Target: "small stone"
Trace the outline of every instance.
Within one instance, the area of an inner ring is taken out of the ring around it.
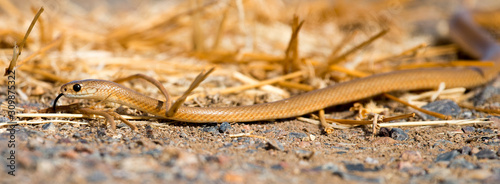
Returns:
[[[472,150],[470,152],[471,155],[473,155],[479,152],[480,152],[479,148],[476,147],[472,148]]]
[[[307,134],[298,132],[291,132],[287,135],[291,138],[297,138],[301,139],[307,137]]]
[[[365,160],[366,163],[370,164],[375,165],[379,164],[379,161],[376,159],[369,157],[368,156]]]
[[[462,168],[471,170],[476,168],[477,167],[473,164],[469,162],[462,158],[458,158],[460,159],[456,159],[451,162],[448,166],[448,168]]]
[[[271,149],[275,149],[280,151],[284,151],[284,147],[282,143],[275,139],[272,139],[267,142],[266,143],[266,148],[264,148],[268,150]]]
[[[316,136],[315,136],[311,134],[310,133],[309,137],[311,141],[314,141],[316,138]]]
[[[51,122],[47,124],[44,124],[42,127],[43,130],[48,131],[54,131],[56,130],[56,126]]]
[[[440,156],[439,154],[435,160],[435,162],[448,162],[450,161],[460,154],[457,150],[453,150],[453,151],[448,152],[440,154]]]
[[[494,86],[490,85],[489,85],[484,88],[486,89],[481,90],[481,93],[475,96],[473,101],[475,102],[474,105],[477,106],[483,105],[486,101],[496,95],[500,94],[500,88],[495,88]]]
[[[82,135],[80,133],[76,132],[75,132],[72,137],[77,139],[82,137]]]
[[[188,135],[184,132],[180,132],[179,135],[179,137],[187,139],[188,137]]]
[[[72,150],[67,150],[69,151],[62,152],[60,156],[65,158],[74,159],[78,158],[78,153],[76,151]]]
[[[202,131],[204,132],[208,132],[213,134],[214,135],[220,134],[219,133],[216,126],[206,126],[204,127],[203,127]]]
[[[67,138],[62,138],[58,140],[57,143],[58,144],[71,144],[72,143],[71,139]]]
[[[384,179],[382,177],[370,178],[363,177],[352,174],[346,173],[347,172],[335,171],[337,172],[333,172],[333,174],[338,176],[345,180],[353,181],[357,181],[363,183],[384,183]]]
[[[466,119],[470,119],[474,117],[472,117],[473,113],[471,111],[467,110],[465,110],[462,114],[462,118]]]
[[[381,128],[380,129],[378,135],[378,136],[383,137],[390,137],[391,133],[390,135],[390,131],[389,128],[383,127]]]
[[[345,163],[345,166],[347,170],[352,171],[359,171],[363,172],[372,171],[377,171],[381,169],[379,168],[366,168],[363,164],[359,163],[354,164],[350,163]]]
[[[314,152],[313,151],[303,150],[294,150],[294,152],[297,156],[298,158],[306,160],[310,160],[314,155]]]
[[[422,161],[423,159],[420,152],[418,151],[404,151],[401,156],[401,160],[406,161],[412,163],[417,163]]]
[[[471,126],[464,126],[466,127],[462,127],[462,131],[465,133],[471,133],[475,132],[475,128]]]
[[[401,129],[399,128],[392,128],[390,132],[391,138],[392,138],[396,140],[402,141],[407,140],[409,136]]]
[[[465,146],[463,147],[458,151],[462,154],[465,155],[470,155],[472,149],[468,146]]]
[[[460,114],[461,110],[461,109],[454,101],[450,100],[439,100],[430,103],[421,107],[424,109],[442,114],[447,115],[454,117],[458,116]],[[434,120],[438,119],[434,117],[426,114],[423,115],[424,119]]]
[[[272,165],[271,168],[271,169],[276,170],[283,170],[284,169],[282,165],[278,164],[274,164],[276,165]]]
[[[225,133],[231,129],[231,125],[227,122],[223,122],[219,127],[219,132],[221,133]]]
[[[332,163],[328,163],[314,168],[311,170],[316,171],[325,171],[336,172],[340,170],[338,166]]]
[[[485,149],[483,150],[482,150],[475,154],[475,156],[479,159],[497,159],[498,157],[494,151],[489,149]]]

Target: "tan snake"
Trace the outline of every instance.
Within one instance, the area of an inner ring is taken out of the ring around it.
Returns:
[[[286,99],[274,102],[246,106],[228,107],[212,107],[206,108],[181,106],[173,116],[167,117],[167,108],[164,102],[144,95],[116,83],[109,81],[93,79],[75,81],[65,84],[61,88],[61,95],[71,98],[105,100],[117,103],[141,110],[145,112],[175,120],[187,122],[244,122],[277,119],[294,117],[310,113],[327,107],[355,101],[392,91],[430,89],[437,88],[442,81],[449,87],[465,87],[469,88],[484,84],[496,77],[500,70],[500,47],[482,30],[477,27],[466,12],[460,12],[455,15],[450,22],[450,32],[453,39],[469,54],[482,60],[495,61],[495,67],[442,68],[406,70],[373,75],[368,77],[357,79],[316,90]]]

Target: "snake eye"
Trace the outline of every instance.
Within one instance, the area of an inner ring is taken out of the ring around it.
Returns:
[[[77,92],[81,90],[81,85],[80,84],[77,84],[73,85],[73,89],[76,93]]]

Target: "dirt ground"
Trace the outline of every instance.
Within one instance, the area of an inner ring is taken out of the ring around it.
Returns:
[[[355,69],[372,73],[383,72],[392,66],[431,61],[436,62],[469,59],[451,46],[443,27],[449,17],[460,5],[454,1],[366,1],[350,2],[310,1],[306,2],[284,1],[237,1],[198,1],[208,4],[204,14],[192,14],[193,5],[185,2],[131,1],[122,2],[78,1],[31,1],[27,4],[13,2],[2,5],[1,38],[3,68],[7,67],[12,55],[13,40],[20,41],[38,7],[44,4],[45,11],[30,37],[20,59],[35,53],[35,58],[24,62],[16,71],[17,96],[16,101],[17,114],[43,114],[40,110],[50,108],[62,84],[71,80],[91,78],[114,79],[133,73],[144,73],[160,80],[175,97],[181,95],[201,69],[216,66],[216,71],[194,92],[197,96],[188,100],[184,105],[208,107],[246,105],[274,101],[288,96],[259,88],[227,94],[210,93],[244,84],[230,74],[237,71],[261,80],[282,76],[281,64],[273,62],[277,58],[282,60],[291,35],[291,21],[295,13],[305,22],[299,36],[300,55],[303,61],[325,61],[338,44],[351,48],[376,34],[380,27],[387,26],[392,30],[377,42],[345,58],[345,63],[388,58],[369,67],[362,64]],[[33,116],[16,118],[22,122],[13,129],[9,124],[8,113],[9,83],[5,80],[0,88],[2,115],[0,119],[0,150],[1,156],[0,183],[346,183],[500,183],[500,115],[458,107],[461,102],[483,108],[500,109],[500,75],[495,81],[457,95],[468,99],[458,103],[440,99],[433,103],[423,100],[430,108],[436,108],[458,120],[476,123],[460,124],[452,121],[440,126],[425,125],[388,127],[378,128],[375,135],[370,125],[335,130],[330,134],[324,133],[318,125],[294,118],[247,123],[190,123],[144,118],[129,120],[140,128],[136,132],[118,120],[115,132],[103,124],[105,120],[97,118],[83,118],[67,115],[60,117]],[[380,113],[388,117],[416,113],[415,117],[397,120],[390,123],[438,122],[412,109],[383,97],[379,96],[358,102],[367,108],[372,101],[380,108],[386,108]],[[81,102],[88,106],[134,116],[149,114],[116,104],[61,98],[59,105]],[[356,78],[331,71],[330,75],[293,80],[316,88]],[[344,119],[355,119],[357,113],[349,109],[356,104],[350,103],[326,109],[327,118]],[[228,18],[218,50],[199,49],[199,35],[204,35],[207,46],[216,43],[217,31],[223,13]],[[155,88],[140,81],[133,81],[124,85],[157,98],[162,98]],[[484,11],[499,10],[500,3],[494,1],[468,2],[470,6]],[[498,19],[479,19],[491,34],[499,33]],[[427,48],[408,55],[397,54],[425,42]],[[304,93],[304,90],[276,85],[292,96]],[[245,8],[246,23],[241,25],[237,18]],[[402,98],[409,92],[396,92],[391,94]],[[352,40],[344,39],[356,31],[360,32]],[[58,45],[42,51],[44,46],[54,44]],[[246,45],[249,39],[253,45],[250,51]],[[197,18],[201,28],[195,28]],[[340,49],[339,53],[344,53],[349,49]],[[10,15],[21,15],[17,20]],[[426,91],[412,92],[419,95]],[[489,15],[480,11],[478,15]]]

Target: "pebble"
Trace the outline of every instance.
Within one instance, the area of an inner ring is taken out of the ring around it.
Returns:
[[[77,139],[82,137],[82,136],[79,132],[75,132],[72,137]]]
[[[378,135],[378,136],[383,137],[390,137],[391,133],[390,134],[390,129],[385,127],[381,127],[383,128],[380,128]]]
[[[471,154],[471,150],[472,150],[469,146],[466,146],[462,147],[459,151],[461,154],[466,155],[470,155]]]
[[[60,155],[60,156],[65,158],[74,159],[78,158],[78,153],[76,151],[72,150],[67,150],[69,151],[62,152]]]
[[[377,171],[381,169],[377,167],[373,168],[366,168],[363,164],[359,163],[354,164],[352,163],[344,163],[345,168],[350,171],[359,171],[363,172],[372,171]]]
[[[313,151],[303,150],[294,150],[295,155],[296,154],[298,158],[307,160],[311,159],[314,155],[314,152]]]
[[[423,159],[420,152],[418,151],[404,151],[401,156],[401,160],[406,161],[412,163],[417,163],[422,161]]]
[[[366,163],[369,164],[375,165],[379,164],[379,161],[376,159],[369,157],[368,156],[365,160]]]
[[[56,130],[56,126],[51,122],[50,123],[42,125],[42,129],[46,131],[54,131]]]
[[[271,168],[271,169],[276,170],[282,170],[285,168],[280,164],[274,164],[276,165],[272,165]]]
[[[462,168],[471,170],[476,168],[477,167],[473,164],[467,161],[463,158],[458,158],[460,159],[456,159],[452,161],[451,162],[448,166],[448,168]]]
[[[474,117],[472,116],[473,114],[471,111],[467,110],[466,110],[461,114],[463,119],[470,119]]]
[[[475,128],[471,126],[464,126],[466,127],[462,127],[462,131],[465,133],[471,133],[475,132]]]
[[[336,165],[332,163],[326,163],[326,164],[316,167],[315,167],[311,170],[316,171],[329,171],[333,173],[334,172],[338,172],[340,170],[338,165]]]
[[[264,148],[268,150],[271,149],[275,149],[280,151],[284,151],[284,147],[282,143],[275,139],[272,139],[266,142],[266,147]]]
[[[483,150],[482,150],[475,154],[475,156],[479,159],[497,159],[498,157],[494,151],[489,149],[485,149]]]
[[[483,105],[485,101],[495,95],[500,94],[500,88],[496,88],[493,86],[487,86],[482,90],[480,94],[477,95],[473,101],[476,103],[473,103],[477,106]]]
[[[442,114],[447,115],[451,115],[449,116],[455,117],[459,115],[461,111],[461,109],[454,101],[450,100],[439,100],[430,103],[426,105],[422,106],[422,108],[428,110]],[[434,117],[426,114],[423,114],[424,119],[432,120],[436,120],[437,118]]]
[[[184,132],[180,132],[179,135],[179,137],[187,139],[188,137],[188,135]]]
[[[297,132],[291,132],[287,135],[291,138],[297,138],[301,139],[309,136],[306,135],[308,134]]]
[[[216,126],[207,126],[203,127],[202,131],[204,132],[208,132],[213,134],[214,135],[220,134],[219,133],[219,131],[218,131]]]
[[[407,140],[409,136],[401,129],[399,128],[392,128],[390,132],[391,138],[392,138],[396,140],[402,141]]]
[[[219,132],[221,133],[225,133],[229,131],[231,129],[231,125],[227,122],[222,122],[224,123],[220,124],[219,128]]]
[[[352,181],[357,181],[363,183],[384,183],[384,179],[381,177],[371,178],[363,177],[352,174],[346,173],[347,172],[335,171],[337,172],[333,172],[333,174],[338,176],[345,180]]]
[[[450,161],[460,154],[457,150],[452,150],[454,151],[448,151],[450,152],[443,153],[437,156],[434,162],[448,162]]]

